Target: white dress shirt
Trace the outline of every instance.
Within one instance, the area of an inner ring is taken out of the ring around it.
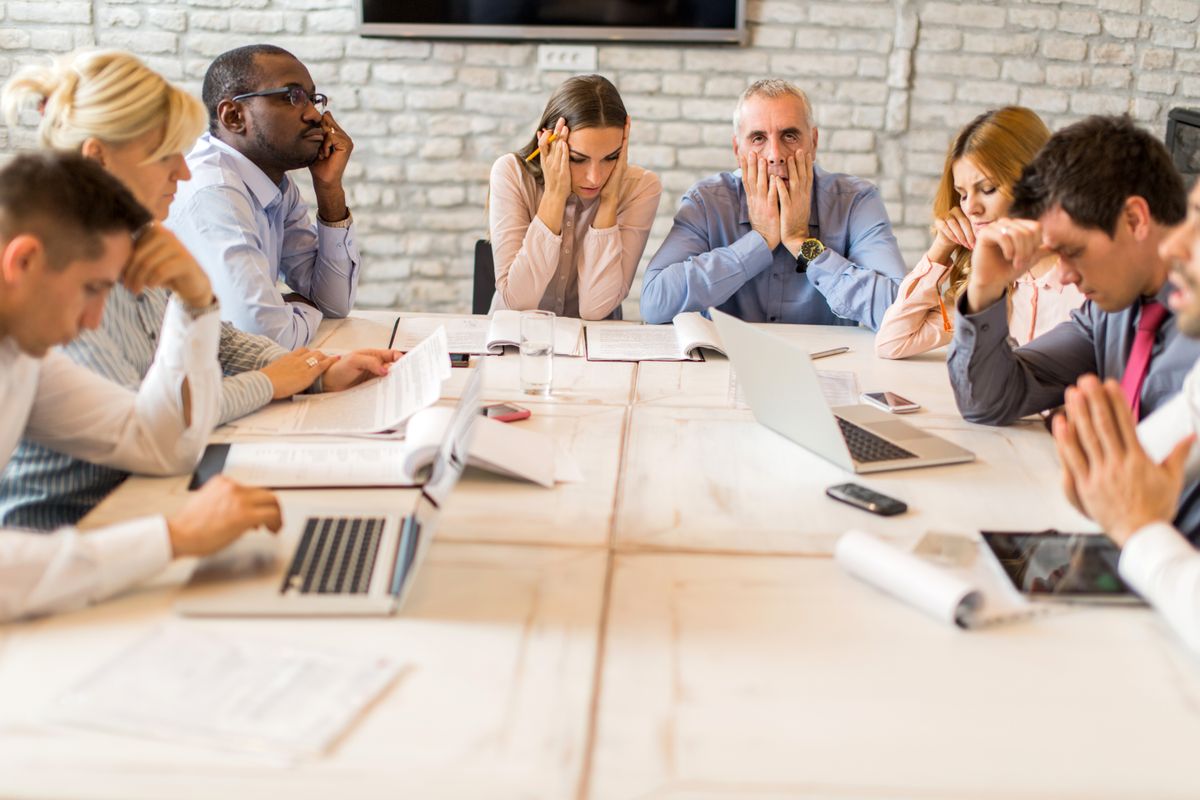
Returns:
[[[1122,578],[1156,609],[1193,652],[1200,654],[1200,554],[1176,528],[1165,522],[1145,526],[1133,534],[1121,553],[1119,567]],[[1153,460],[1162,461],[1183,437],[1200,430],[1200,364],[1188,374],[1180,393],[1138,425],[1139,439]],[[1200,473],[1200,446],[1193,445],[1187,464],[1187,481],[1193,481]]]
[[[180,184],[166,224],[198,260],[211,280],[225,318],[242,331],[267,336],[288,350],[308,345],[324,316],[344,318],[354,306],[359,270],[359,257],[352,223],[345,228],[312,223],[296,182],[286,175],[278,185],[243,154],[205,132],[186,159],[193,178]],[[316,304],[285,301],[278,281]]]
[[[6,463],[22,437],[73,456],[137,472],[164,475],[189,471],[195,464],[220,413],[221,373],[216,357],[220,318],[214,312],[195,319],[174,298],[169,304],[157,357],[137,394],[95,374],[55,350],[41,360],[24,354],[10,336],[0,340],[0,468]],[[0,621],[81,606],[118,591],[149,576],[166,565],[172,554],[163,517],[149,517],[83,535],[67,528],[48,535],[0,529]],[[181,389],[186,378],[189,388],[191,424],[185,424]]]

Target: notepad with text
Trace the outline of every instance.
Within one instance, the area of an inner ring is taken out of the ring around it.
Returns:
[[[439,326],[446,329],[449,352],[479,355],[502,355],[506,346],[519,347],[520,335],[520,311],[502,309],[494,312],[490,318],[476,317],[463,318],[441,317],[401,317],[397,322],[390,347],[405,351],[420,342]],[[579,357],[583,355],[583,328],[580,319],[555,317],[555,355]]]

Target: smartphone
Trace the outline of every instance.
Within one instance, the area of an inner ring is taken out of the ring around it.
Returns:
[[[900,514],[907,510],[907,505],[901,501],[854,483],[845,483],[826,488],[826,493],[829,497],[878,515],[889,516]]]
[[[500,403],[484,406],[480,409],[480,413],[489,418],[502,422],[510,422],[528,418],[532,415],[530,410],[513,404],[505,403]]]
[[[910,413],[920,409],[920,405],[893,392],[868,392],[861,395],[863,401],[882,410],[895,414]]]
[[[454,367],[469,367],[470,355],[466,353],[452,353],[449,355],[451,366]]]

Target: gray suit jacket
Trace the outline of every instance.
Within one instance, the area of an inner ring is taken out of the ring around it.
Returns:
[[[1015,348],[1008,337],[1007,308],[1003,299],[976,314],[967,314],[965,295],[958,305],[955,328],[948,356],[950,379],[960,411],[968,421],[993,425],[1008,425],[1021,417],[1062,405],[1065,389],[1086,373],[1120,380],[1124,373],[1142,306],[1140,301],[1120,312],[1106,313],[1088,301],[1067,320],[1023,347]],[[1173,314],[1169,314],[1158,332],[1141,394],[1142,417],[1149,415],[1180,390],[1187,374],[1200,358],[1200,341],[1179,335]],[[1200,481],[1185,487],[1176,525],[1192,539],[1200,538]],[[1168,281],[1155,298],[1165,305],[1173,287]]]

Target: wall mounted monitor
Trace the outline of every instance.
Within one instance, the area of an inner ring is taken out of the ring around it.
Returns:
[[[361,35],[382,37],[557,41],[561,40],[744,44],[746,40],[745,0],[361,0]]]

